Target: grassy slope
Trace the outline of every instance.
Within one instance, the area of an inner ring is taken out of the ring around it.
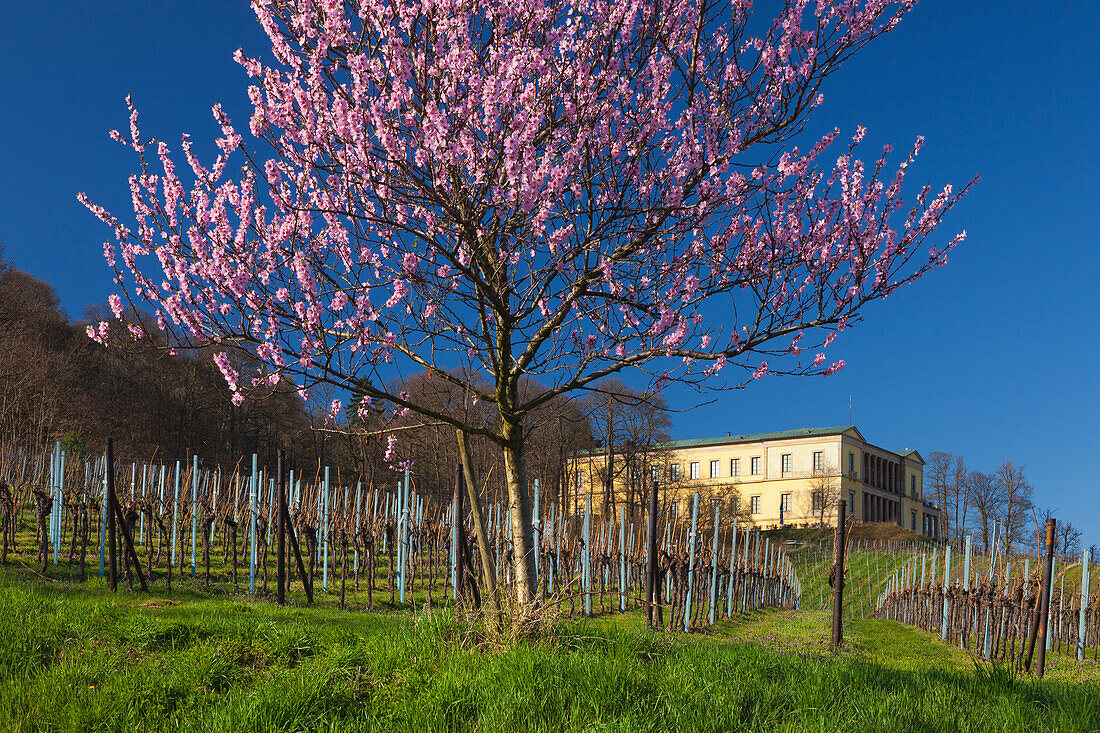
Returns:
[[[893,623],[862,620],[849,623],[849,649],[835,658],[827,649],[827,613],[771,612],[724,624],[712,634],[663,636],[643,631],[635,614],[590,622],[563,622],[556,641],[504,650],[472,649],[461,644],[461,629],[446,617],[344,613],[333,609],[279,608],[234,597],[206,598],[187,592],[170,599],[123,593],[113,599],[99,589],[60,588],[6,568],[0,572],[0,724],[12,730],[509,730],[875,730],[1100,730],[1100,677],[1095,666],[1064,662],[1041,684],[975,666],[962,652],[939,644],[921,632]]]
[[[881,534],[887,536],[894,531],[902,540],[909,534],[895,525],[875,523],[856,526],[863,534],[854,533],[855,542],[850,547],[847,559],[845,590],[845,612],[848,617],[860,618],[872,616],[874,598],[886,588],[895,572],[913,562],[914,578],[919,579],[923,560],[927,580],[935,579],[942,583],[944,571],[944,549],[940,548],[933,554],[931,547],[918,544],[898,543],[894,548],[874,544]],[[803,529],[789,529],[768,533],[773,537],[781,537],[805,543],[799,548],[790,546],[789,555],[803,584],[802,607],[806,610],[831,608],[831,589],[827,583],[833,559],[831,530]],[[1052,610],[1057,610],[1062,602],[1067,609],[1078,603],[1082,573],[1080,562],[1055,558],[1053,570],[1053,587]],[[1040,571],[1038,560],[1033,556],[1026,565],[1024,556],[1013,556],[1009,560],[1013,583],[1019,583],[1026,567],[1032,579],[1037,579]],[[971,562],[971,576],[987,576],[990,558],[974,553]],[[951,580],[959,581],[965,565],[964,554],[956,549],[951,558]],[[1004,582],[1005,560],[999,557],[995,574],[998,585]],[[1097,570],[1094,565],[1092,572],[1095,579]],[[869,536],[871,544],[864,542]]]

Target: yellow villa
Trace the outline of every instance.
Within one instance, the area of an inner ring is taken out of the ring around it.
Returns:
[[[728,508],[758,526],[835,524],[838,501],[847,501],[847,512],[855,521],[892,522],[931,539],[939,539],[939,508],[923,499],[923,460],[917,450],[892,451],[869,443],[855,426],[848,425],[668,442],[641,451],[631,448],[613,451],[609,481],[607,452],[601,449],[573,456],[570,469],[575,497],[591,491],[594,499],[610,490],[610,502],[625,502],[633,508],[642,506],[642,476],[656,478],[671,512],[678,513],[694,493],[700,493],[702,498],[728,502]]]

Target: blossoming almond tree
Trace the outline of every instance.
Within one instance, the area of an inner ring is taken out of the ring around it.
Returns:
[[[215,357],[238,403],[262,380],[294,379],[303,393],[324,382],[363,396],[350,410],[386,403],[488,437],[503,449],[513,531],[517,602],[534,602],[532,522],[524,473],[524,417],[547,401],[627,368],[650,374],[656,387],[675,379],[701,383],[724,369],[737,384],[772,373],[831,374],[844,363],[825,364],[824,347],[872,301],[884,297],[943,263],[960,236],[934,244],[929,236],[964,191],[919,189],[908,208],[901,199],[903,180],[921,142],[891,170],[886,149],[867,167],[854,155],[863,129],[826,161],[838,130],[800,146],[824,80],[867,43],[894,28],[913,3],[881,0],[786,0],[772,20],[751,13],[752,0],[517,0],[317,0],[254,0],[254,10],[272,45],[267,57],[235,56],[252,81],[248,144],[219,105],[212,110],[221,130],[217,160],[204,165],[183,138],[184,176],[168,143],[141,137],[132,105],[129,138],[112,133],[140,156],[140,173],[129,179],[136,222],[128,224],[80,196],[116,235],[103,249],[123,294],[110,300],[121,319],[125,300],[154,308],[162,328],[226,348]],[[408,369],[427,369],[494,408],[497,426],[472,425],[379,386]],[[226,353],[230,346],[251,350],[264,366],[261,373],[240,376]],[[519,390],[523,377],[540,380],[543,392]],[[106,323],[88,330],[93,338],[106,338]]]

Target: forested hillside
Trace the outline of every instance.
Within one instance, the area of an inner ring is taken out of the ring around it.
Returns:
[[[301,458],[318,457],[326,448],[311,436],[307,408],[291,389],[273,390],[270,396],[235,409],[230,403],[227,386],[204,348],[180,349],[174,355],[151,335],[139,339],[120,337],[106,348],[90,340],[85,333],[86,321],[98,320],[95,308],[85,314],[85,320],[71,321],[62,309],[53,286],[13,267],[0,253],[0,433],[6,441],[37,447],[53,440],[64,440],[70,450],[100,452],[107,436],[112,434],[122,449],[146,456],[154,451],[176,457],[196,453],[211,461],[232,462],[245,452],[273,452],[276,447],[293,447]],[[146,334],[157,334],[157,328],[148,328]]]

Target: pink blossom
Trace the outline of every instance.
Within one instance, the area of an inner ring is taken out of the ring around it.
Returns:
[[[116,318],[121,319],[123,314],[123,307],[121,299],[117,294],[111,294],[108,298],[110,308]]]
[[[100,321],[95,329],[90,325],[86,330],[87,334],[94,340],[104,345],[107,343],[109,334],[109,324],[105,321]]]
[[[364,400],[359,403],[357,410],[357,415],[361,420],[365,420],[369,417],[370,413],[370,406],[368,401]]]
[[[836,129],[795,147],[820,83],[853,53],[892,28],[913,4],[832,0],[789,3],[777,18],[740,0],[721,15],[693,3],[445,3],[432,0],[260,1],[252,6],[269,45],[254,54],[234,53],[247,79],[252,140],[245,141],[218,104],[213,153],[184,136],[176,156],[158,140],[154,157],[139,134],[137,109],[127,100],[131,134],[113,134],[136,151],[128,187],[133,218],[124,222],[80,193],[77,199],[112,232],[103,253],[123,296],[109,300],[116,319],[130,303],[156,311],[157,325],[199,345],[234,344],[300,388],[325,380],[350,389],[366,376],[385,386],[443,358],[485,371],[492,391],[517,374],[570,388],[629,364],[660,382],[702,383],[736,355],[741,366],[763,356],[802,363],[802,331],[828,346],[860,308],[941,267],[960,238],[936,241],[936,229],[966,189],[925,187],[903,196],[922,138],[898,161],[862,158],[863,126],[846,142]],[[244,397],[228,354],[214,357],[238,404]],[[89,337],[106,341],[106,324],[87,328]],[[376,395],[394,405],[394,390],[376,385]],[[750,373],[756,380],[770,373],[766,361]],[[510,339],[508,359],[500,359],[501,337]],[[507,34],[473,32],[481,26],[508,29]],[[435,18],[427,39],[422,18]]]
[[[391,308],[399,303],[405,296],[408,292],[408,287],[405,281],[398,279],[393,282],[393,293],[385,304],[385,307]]]
[[[684,341],[686,337],[688,325],[687,319],[682,319],[672,331],[667,334],[663,340],[663,344],[671,350],[681,345]]]
[[[238,383],[239,376],[237,372],[233,367],[226,352],[216,352],[213,357],[215,363],[223,375],[231,391],[236,391]]]
[[[91,325],[88,325],[85,330],[88,337],[94,341],[101,344],[106,345],[107,341],[107,329],[105,323],[101,322],[99,329]]]

